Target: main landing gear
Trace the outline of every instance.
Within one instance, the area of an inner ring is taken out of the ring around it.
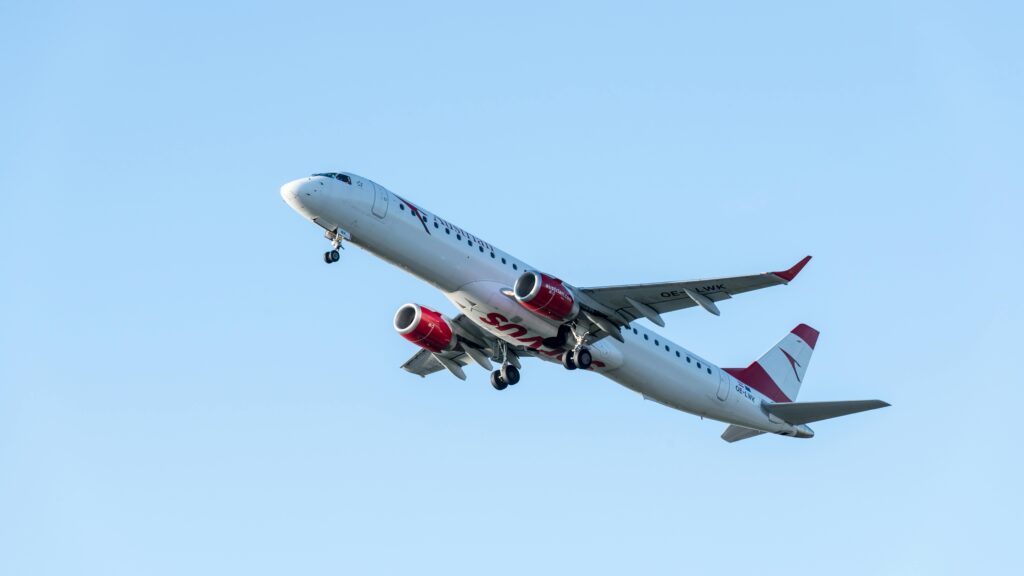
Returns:
[[[575,337],[576,342],[572,349],[565,352],[562,358],[562,363],[565,368],[569,370],[581,369],[586,370],[592,366],[593,357],[591,352],[585,343],[589,333],[587,332],[578,333],[576,327],[563,325],[559,328],[558,339],[562,340],[563,344],[568,340],[569,333]]]
[[[504,390],[507,386],[517,384],[520,379],[520,372],[513,364],[504,364],[501,368],[491,373],[491,385],[497,390]]]
[[[508,386],[517,384],[520,380],[520,373],[518,368],[509,360],[509,353],[506,343],[500,342],[500,348],[502,359],[502,365],[500,369],[496,370],[491,373],[491,384],[497,390],[504,390]]]
[[[325,232],[325,237],[331,241],[332,245],[332,250],[326,251],[323,256],[324,262],[328,264],[334,263],[340,261],[340,254],[339,249],[343,249],[342,242],[342,235],[337,230]]]
[[[562,358],[562,363],[565,368],[569,370],[581,369],[585,370],[591,368],[593,359],[592,354],[588,348],[584,346],[579,346],[572,350],[565,353]]]

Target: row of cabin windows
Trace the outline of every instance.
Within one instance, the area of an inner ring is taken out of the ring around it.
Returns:
[[[701,362],[696,362],[697,369],[705,369],[709,375],[713,373],[710,367],[703,367]],[[679,350],[675,350],[675,356],[678,358],[683,358]],[[665,343],[664,348],[666,352],[671,352],[670,346]],[[662,346],[658,339],[654,339],[654,346]],[[650,341],[649,335],[645,333],[643,337],[645,341]],[[687,363],[693,363],[691,357],[687,356],[685,358]],[[632,330],[635,335],[639,335],[638,329],[634,328]]]
[[[484,254],[485,250],[483,245],[478,243],[479,252]],[[505,257],[501,257],[500,260],[503,265],[507,265],[508,263]],[[495,252],[491,251],[489,256],[493,259],[497,259]],[[513,261],[512,266],[513,270],[518,270],[518,264]],[[473,242],[471,239],[467,238],[467,242],[468,246],[473,247]],[[418,217],[425,223],[427,220],[426,216],[422,215]],[[461,241],[462,237],[461,233],[456,233],[456,239]],[[446,227],[445,232],[446,234],[451,235],[451,229]],[[435,229],[440,229],[439,223],[435,221],[434,224]],[[399,204],[401,210],[404,211],[405,207],[404,203]]]

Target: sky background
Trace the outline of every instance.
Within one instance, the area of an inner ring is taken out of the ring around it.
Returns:
[[[0,10],[0,575],[696,573],[954,574],[1003,572],[1017,560],[1022,512],[1020,344],[1024,103],[1024,10],[1019,2],[751,2],[460,4],[364,2],[353,3],[7,2]],[[667,316],[667,337],[723,366],[744,366],[802,321],[823,332],[799,400],[883,398],[894,407],[818,424],[812,441],[766,436],[729,445],[718,438],[725,426],[664,408],[596,375],[530,362],[516,388],[496,393],[480,368],[464,383],[442,373],[423,380],[397,369],[416,350],[391,328],[393,312],[408,300],[455,313],[436,290],[354,247],[333,267],[320,260],[328,242],[278,197],[282,182],[336,169],[364,175],[538,267],[582,286],[677,280],[784,269],[808,253],[816,257],[795,283],[726,301],[719,319],[694,308]]]

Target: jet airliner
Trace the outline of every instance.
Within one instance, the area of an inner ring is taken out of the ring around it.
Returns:
[[[392,322],[397,333],[420,348],[401,368],[423,377],[445,371],[465,381],[467,365],[473,364],[490,372],[490,383],[497,391],[518,384],[523,360],[534,358],[560,364],[567,370],[590,370],[667,407],[729,424],[721,437],[729,443],[767,433],[800,438],[813,437],[809,423],[888,406],[881,400],[795,402],[820,333],[804,323],[795,327],[764,355],[744,368],[721,368],[638,323],[642,318],[664,328],[663,314],[695,306],[719,316],[718,304],[738,294],[792,282],[812,257],[807,256],[786,270],[734,277],[581,288],[532,267],[473,234],[368,179],[347,172],[327,172],[293,180],[280,187],[280,195],[291,208],[323,229],[332,246],[322,257],[327,264],[338,262],[343,244],[352,243],[439,289],[460,313],[453,317],[412,302],[399,307]]]

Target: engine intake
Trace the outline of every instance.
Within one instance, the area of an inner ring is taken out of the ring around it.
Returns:
[[[522,274],[516,281],[513,292],[518,302],[533,313],[561,322],[571,320],[579,314],[579,306],[570,288],[558,279],[542,273],[529,271]]]
[[[432,352],[439,352],[452,350],[456,344],[454,333],[450,320],[440,313],[417,304],[409,303],[399,308],[395,315],[393,324],[396,331],[406,339],[419,346]]]

